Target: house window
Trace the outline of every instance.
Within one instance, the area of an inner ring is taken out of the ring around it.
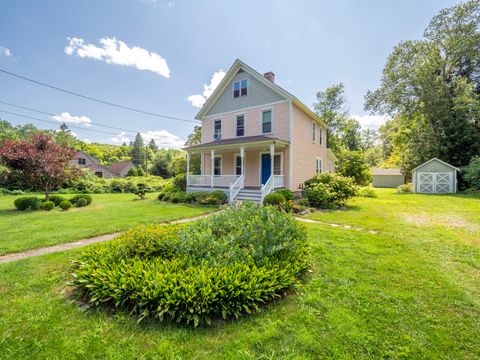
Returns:
[[[320,174],[322,171],[322,159],[318,158],[316,158],[316,174]]]
[[[312,141],[315,142],[316,142],[316,123],[314,122],[312,122]]]
[[[78,164],[81,165],[86,165],[86,159],[84,158],[79,158],[78,160]]]
[[[272,131],[272,110],[262,111],[262,133],[271,133]]]
[[[248,93],[248,80],[246,79],[244,80],[238,81],[233,83],[233,97],[236,98],[242,96],[246,96]]]
[[[221,169],[221,163],[222,158],[220,157],[215,157],[214,160],[214,175],[219,176],[220,176],[222,172]]]
[[[103,178],[103,172],[95,172],[95,175],[100,178]]]
[[[323,145],[323,130],[324,129],[320,128],[319,137],[319,144],[322,145]]]
[[[282,173],[281,158],[281,154],[280,156],[279,154],[274,156],[274,175],[283,175]]]
[[[236,117],[236,135],[237,137],[242,136],[244,136],[245,124],[245,119],[244,115],[240,115]]]
[[[333,165],[332,161],[329,161],[329,172],[332,173],[333,173]]]
[[[242,161],[241,156],[235,156],[235,174],[238,175],[242,175]]]
[[[215,120],[214,125],[214,140],[218,140],[221,139],[221,120]]]

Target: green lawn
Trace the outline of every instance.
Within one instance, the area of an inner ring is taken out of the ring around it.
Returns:
[[[351,224],[368,229],[378,229],[378,234],[327,225],[308,224],[313,260],[313,271],[310,279],[291,296],[267,307],[259,313],[236,321],[217,324],[212,328],[188,328],[149,322],[138,324],[126,314],[113,314],[106,311],[84,310],[69,300],[65,293],[71,261],[81,249],[0,265],[0,358],[103,359],[152,358],[181,359],[275,359],[361,358],[474,359],[480,357],[480,218],[478,214],[480,198],[465,196],[396,195],[391,191],[381,191],[378,199],[355,199],[348,211],[320,212],[308,216],[327,222]]]
[[[156,200],[156,194],[147,194],[147,199],[139,200],[134,194],[94,194],[92,204],[83,208],[72,208],[66,212],[56,210],[49,212],[44,211],[22,212],[15,210],[13,203],[16,196],[0,196],[0,255],[15,252],[68,242],[127,229],[138,224],[148,224],[168,221],[183,218],[193,217],[212,210],[211,208],[168,204],[162,204]]]

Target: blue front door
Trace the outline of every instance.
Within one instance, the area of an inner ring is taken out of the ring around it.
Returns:
[[[270,154],[262,154],[261,161],[261,184],[265,184],[270,177],[271,173],[271,159]]]

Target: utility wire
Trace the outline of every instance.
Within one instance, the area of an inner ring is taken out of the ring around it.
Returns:
[[[43,122],[50,123],[57,125],[59,125],[59,123],[55,121],[46,120],[33,117],[22,114],[17,113],[4,110],[0,109],[0,113],[4,113],[34,120]],[[116,133],[100,130],[91,129],[83,127],[73,126],[75,125],[69,126],[71,125],[67,126],[70,128],[74,128],[80,130],[89,131],[98,133],[102,133],[112,135],[118,136],[118,133]]]
[[[198,125],[199,121],[186,119],[170,116],[160,114],[142,110],[122,105],[99,99],[78,93],[51,85],[17,74],[8,71],[0,68],[0,72],[27,81],[58,91],[62,92],[79,97],[96,102],[131,111],[148,115],[153,116],[174,120],[195,123]]]
[[[46,112],[31,108],[18,105],[6,102],[0,100],[0,104],[2,104],[21,109],[39,113],[42,114],[50,116],[55,116],[65,120],[65,122],[71,121],[73,119],[59,115]],[[92,123],[87,123],[90,125],[118,130],[126,132],[134,133],[138,133],[138,131],[130,130],[112,126],[96,123],[90,122]]]

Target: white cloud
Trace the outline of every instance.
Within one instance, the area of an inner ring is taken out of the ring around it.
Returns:
[[[130,139],[126,134],[126,133],[122,131],[121,133],[116,136],[110,138],[111,141],[115,143],[124,143],[124,142],[128,144],[130,140]]]
[[[89,140],[91,139],[85,138],[82,140],[86,143],[90,143],[93,141]]]
[[[223,69],[219,69],[221,70],[215,72],[212,76],[209,84],[204,84],[204,89],[202,94],[192,95],[188,96],[188,100],[194,107],[201,108],[206,101],[211,95],[222,80],[226,74],[226,73]]]
[[[177,136],[165,130],[156,130],[152,131],[142,132],[141,134],[144,140],[147,144],[152,138],[160,148],[169,148],[178,149],[184,146],[185,140],[180,138]]]
[[[12,55],[12,53],[10,49],[0,46],[0,56],[11,57]]]
[[[169,9],[171,9],[175,7],[175,1],[169,1],[167,6],[168,6]]]
[[[74,116],[72,115],[68,112],[62,112],[61,114],[50,117],[55,120],[60,122],[71,123],[82,124],[86,126],[90,126],[91,122],[90,118],[86,116]]]
[[[362,128],[378,129],[381,125],[382,125],[389,119],[387,116],[373,115],[351,115],[351,117],[358,121],[361,124]]]
[[[104,61],[109,64],[114,64],[134,67],[140,70],[144,70],[151,71],[167,78],[171,76],[166,60],[158,54],[136,46],[130,48],[125,42],[118,40],[114,37],[112,38],[104,37],[99,40],[100,47],[93,44],[86,43],[84,39],[74,37],[72,38],[66,38],[70,41],[64,50],[66,54],[78,56],[82,58],[89,58]]]

